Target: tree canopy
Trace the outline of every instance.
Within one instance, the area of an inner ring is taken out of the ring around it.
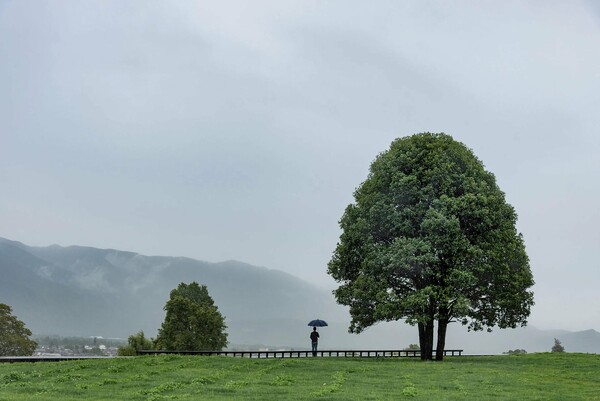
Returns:
[[[141,350],[149,350],[154,349],[155,345],[153,339],[147,339],[142,329],[138,332],[128,337],[128,346],[119,347],[118,352],[118,356],[133,356],[137,355],[137,352]]]
[[[551,349],[551,352],[565,352],[565,348],[564,347],[559,339],[554,338],[554,344]]]
[[[182,283],[170,293],[170,297],[164,308],[166,315],[156,339],[157,348],[169,350],[220,350],[227,346],[227,339],[226,326],[223,317],[209,294],[206,286],[193,282],[189,284]]]
[[[38,344],[29,338],[32,334],[30,330],[26,328],[24,323],[15,316],[12,315],[12,308],[8,305],[0,303],[0,356],[28,356],[33,354]]]
[[[380,321],[406,320],[409,324],[418,325],[422,359],[432,359],[434,322],[438,322],[438,338],[436,359],[442,359],[448,322],[458,321],[472,330],[495,327],[506,328],[525,324],[533,302],[533,293],[528,289],[534,284],[522,236],[515,229],[517,214],[495,182],[495,178],[466,146],[445,134],[422,133],[393,141],[390,148],[376,157],[367,178],[354,192],[355,202],[347,207],[340,221],[342,234],[328,266],[328,272],[340,285],[335,291],[337,302],[350,307],[351,321],[349,332],[359,332]]]

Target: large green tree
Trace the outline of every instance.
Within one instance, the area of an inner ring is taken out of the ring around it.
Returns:
[[[12,315],[12,308],[8,305],[0,303],[0,356],[28,356],[33,354],[38,344],[29,338],[32,334],[30,330],[26,328],[24,323],[15,316]]]
[[[497,327],[512,328],[525,324],[533,302],[533,293],[528,289],[534,284],[522,236],[515,229],[517,215],[495,182],[495,178],[466,146],[445,134],[422,133],[393,141],[389,150],[382,153],[372,163],[368,177],[354,192],[355,202],[347,207],[340,221],[342,233],[327,270],[340,285],[334,292],[338,303],[349,306],[352,319],[349,331],[358,333],[377,322],[405,319],[408,324],[418,325],[421,359],[433,359],[434,322],[437,321],[437,360],[443,359],[447,325],[454,320],[468,326],[469,330]]]
[[[169,350],[220,350],[227,346],[227,336],[224,318],[219,311],[205,285],[200,286],[196,281],[189,284],[182,283],[170,293],[170,297],[164,308],[166,315],[156,339],[157,348]]]

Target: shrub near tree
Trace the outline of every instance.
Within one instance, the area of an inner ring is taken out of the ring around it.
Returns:
[[[118,349],[118,356],[133,356],[137,355],[137,351],[142,350],[150,350],[154,348],[154,340],[146,338],[143,331],[139,331],[139,332],[135,334],[128,337],[128,345]]]
[[[12,315],[12,308],[8,305],[0,303],[0,356],[28,356],[33,354],[38,344],[29,338],[32,334],[30,330],[26,328],[24,323],[15,316]]]
[[[512,328],[525,324],[533,302],[533,293],[528,289],[534,284],[522,236],[515,229],[517,216],[496,183],[494,175],[486,170],[470,149],[445,134],[422,133],[393,141],[390,148],[374,160],[367,178],[354,192],[355,202],[347,207],[340,221],[341,235],[327,271],[340,285],[335,291],[337,302],[350,307],[351,321],[349,331],[358,333],[379,321],[405,320],[408,324],[417,325],[422,359],[432,359],[434,324],[437,320],[437,360],[443,359],[447,325],[455,320],[467,326],[469,330],[481,330],[486,327]]]
[[[205,285],[200,286],[196,281],[189,284],[182,283],[170,293],[170,298],[164,308],[166,315],[158,334],[156,341],[157,349],[174,350],[190,350],[194,351],[205,350],[220,350],[227,346],[227,336],[224,318],[216,306]]]
[[[527,351],[524,349],[516,349],[514,350],[510,350],[506,352],[503,352],[503,354],[513,355],[526,354],[527,354]]]

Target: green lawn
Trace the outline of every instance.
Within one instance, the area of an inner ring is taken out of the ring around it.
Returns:
[[[241,400],[394,400],[402,399],[423,400],[600,400],[600,355],[565,353],[483,357],[448,357],[444,362],[423,362],[413,359],[306,358],[294,359],[246,359],[221,357],[169,356],[153,356],[44,363],[0,364],[0,401],[37,400]]]

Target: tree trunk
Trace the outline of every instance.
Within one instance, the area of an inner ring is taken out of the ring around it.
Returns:
[[[433,341],[434,327],[433,320],[431,320],[426,323],[418,323],[419,334],[420,350],[421,360],[433,360]]]
[[[445,341],[446,333],[448,322],[448,318],[438,319],[437,345],[436,350],[436,360],[439,361],[443,360],[444,353],[445,347]]]

